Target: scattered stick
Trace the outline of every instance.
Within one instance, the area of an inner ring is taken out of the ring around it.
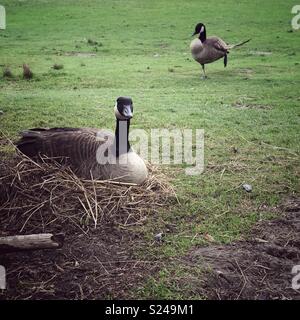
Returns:
[[[12,252],[29,250],[50,249],[57,249],[63,247],[64,238],[64,234],[58,234],[54,235],[49,233],[43,234],[21,235],[2,237],[0,237],[0,254],[8,253]]]

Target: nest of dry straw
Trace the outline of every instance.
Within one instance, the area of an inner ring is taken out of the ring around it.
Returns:
[[[112,223],[117,224],[121,227],[127,227],[143,223],[149,214],[157,213],[159,208],[174,200],[175,194],[166,177],[153,167],[149,166],[150,175],[148,179],[143,185],[139,186],[109,181],[83,180],[77,177],[70,168],[48,158],[37,163],[17,151],[15,155],[11,158],[1,156],[0,163],[0,222],[2,235],[18,233],[53,232],[70,232],[70,230],[79,229],[85,233],[94,228],[104,228]]]

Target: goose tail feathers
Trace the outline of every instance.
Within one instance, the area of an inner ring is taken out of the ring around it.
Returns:
[[[22,152],[24,154],[29,157],[33,157],[37,155],[39,151],[40,145],[41,132],[46,131],[45,129],[39,128],[34,128],[36,129],[25,130],[20,133],[21,137],[15,144],[18,150]]]
[[[231,45],[228,46],[228,49],[233,49],[237,47],[239,47],[249,42],[250,41],[252,40],[250,39],[247,40],[242,42],[241,42],[237,44]]]

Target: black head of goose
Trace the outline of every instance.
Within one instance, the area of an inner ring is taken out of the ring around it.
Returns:
[[[115,134],[109,131],[92,128],[35,128],[21,132],[21,138],[16,144],[18,149],[30,158],[38,158],[44,155],[51,158],[56,158],[68,163],[77,175],[86,179],[108,180],[108,179],[122,182],[140,184],[144,182],[148,175],[147,167],[139,155],[132,150],[129,140],[129,135],[130,121],[133,116],[133,103],[131,97],[119,97],[116,101],[114,109],[116,120]]]
[[[224,58],[224,67],[228,66],[227,65],[227,55],[229,52],[229,50],[242,45],[250,41],[250,39],[235,45],[229,45],[224,42],[221,38],[215,36],[207,37],[206,32],[206,28],[203,23],[199,23],[195,26],[195,30],[192,36],[197,35],[197,38],[191,41],[190,47],[193,58],[199,63],[201,64],[203,70],[204,78],[206,78],[205,69],[205,65],[213,62],[222,58]]]

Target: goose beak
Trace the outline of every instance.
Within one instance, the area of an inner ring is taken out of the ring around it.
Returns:
[[[191,36],[192,37],[198,33],[194,32]]]
[[[125,105],[123,110],[123,114],[126,118],[131,119],[133,116],[133,114],[131,110],[131,105]]]

